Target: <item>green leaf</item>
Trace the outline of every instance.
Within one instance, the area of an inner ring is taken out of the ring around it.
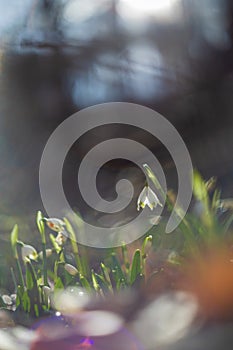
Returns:
[[[49,235],[49,236],[52,244],[57,254],[58,254],[60,253],[62,249],[57,242],[55,236],[52,234]]]
[[[125,276],[122,270],[121,265],[118,259],[117,258],[116,253],[113,252],[111,255],[112,261],[112,265],[114,270],[116,270],[116,275],[118,279],[125,279]]]
[[[34,285],[33,278],[29,268],[28,269],[28,264],[26,264],[26,286],[28,290],[29,288],[29,290],[33,289]]]
[[[129,260],[128,257],[128,251],[127,246],[124,242],[121,246],[121,248],[123,259],[124,265],[128,273],[128,270],[130,266]]]
[[[37,214],[36,221],[38,228],[39,231],[42,236],[43,236],[45,232],[44,219],[43,215],[42,215],[41,211],[38,211]]]
[[[58,277],[55,282],[54,286],[54,290],[63,289],[64,287],[64,285],[60,277]]]
[[[77,269],[79,270],[81,274],[84,274],[84,269],[82,264],[82,260],[80,259],[79,252],[78,244],[77,244],[75,231],[70,223],[67,219],[68,218],[63,218],[64,221],[66,225],[66,228],[70,236],[70,239],[73,251],[75,257],[76,265]]]
[[[110,289],[110,287],[108,283],[103,276],[96,273],[95,272],[95,277],[98,284],[103,291],[108,292]]]
[[[206,185],[204,181],[199,172],[195,170],[193,173],[193,191],[194,195],[197,199],[197,200],[201,201],[205,201],[208,197],[208,193]]]
[[[29,297],[27,291],[24,291],[21,300],[22,298],[22,304],[20,304],[23,308],[24,311],[28,313],[30,312],[31,306],[31,302]]]
[[[220,199],[221,195],[221,191],[217,189],[214,192],[212,200],[212,209],[214,209],[216,211],[219,207]]]
[[[65,222],[66,228],[68,232],[70,235],[70,239],[76,241],[76,237],[75,232],[71,224],[68,219],[64,217],[63,220]]]
[[[17,224],[15,225],[14,226],[11,232],[11,244],[13,248],[14,249],[15,249],[17,244],[18,238],[18,226]]]
[[[115,283],[117,290],[119,290],[120,283],[124,281],[125,285],[127,283],[126,281],[126,277],[121,267],[121,265],[117,257],[115,252],[114,251],[111,255],[112,263],[112,273],[113,279]]]
[[[216,177],[211,177],[210,179],[205,182],[205,185],[208,192],[212,192],[215,188],[216,187],[217,179]]]
[[[110,277],[109,270],[105,265],[106,264],[102,263],[100,264],[102,272],[102,273],[106,282],[107,283],[110,290],[113,290],[111,279]]]
[[[92,282],[94,289],[98,292],[100,291],[100,287],[98,283],[97,278],[96,278],[94,270],[91,271]]]
[[[141,270],[141,253],[139,249],[137,249],[134,254],[133,260],[132,263],[130,277],[130,281],[131,285],[133,284],[136,279],[139,274],[140,276]]]
[[[37,304],[35,304],[34,307],[35,316],[38,317],[39,317],[39,308]]]
[[[86,278],[82,275],[80,273],[79,279],[82,286],[83,287],[88,291],[91,291],[92,289],[91,285],[90,284]]]
[[[150,235],[146,237],[143,242],[142,247],[142,258],[145,259],[147,255],[147,251],[151,248],[152,244],[152,235]]]
[[[17,283],[15,273],[13,267],[10,268],[13,284],[14,284],[15,291],[17,291]]]

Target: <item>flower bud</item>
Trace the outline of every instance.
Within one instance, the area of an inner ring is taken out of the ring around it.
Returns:
[[[46,249],[46,256],[47,258],[51,256],[53,252],[52,249]],[[38,254],[38,256],[42,261],[43,257],[43,253],[41,250]]]
[[[78,270],[72,265],[67,263],[64,265],[65,270],[71,275],[74,276],[78,274]]]

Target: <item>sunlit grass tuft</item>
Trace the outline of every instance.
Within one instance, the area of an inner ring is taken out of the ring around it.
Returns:
[[[194,210],[188,213],[174,233],[166,234],[164,220],[156,220],[155,225],[145,237],[134,244],[128,245],[122,243],[121,248],[108,249],[100,262],[94,265],[88,262],[87,254],[82,252],[76,240],[76,234],[68,219],[45,218],[41,212],[37,213],[36,221],[41,241],[41,249],[39,253],[36,248],[21,241],[19,237],[20,233],[16,224],[11,233],[11,246],[15,263],[11,272],[16,294],[16,309],[24,312],[33,317],[38,317],[47,313],[53,308],[53,294],[57,291],[65,290],[70,287],[81,288],[85,293],[103,298],[109,294],[113,294],[129,288],[146,289],[147,284],[153,276],[161,271],[161,267],[154,256],[162,255],[164,251],[168,251],[167,257],[162,259],[170,266],[180,268],[187,258],[193,257],[197,258],[205,250],[217,245],[226,245],[233,240],[229,232],[233,220],[232,207],[233,200],[222,200],[214,178],[206,182],[196,170],[194,176],[193,196]],[[173,210],[176,197],[173,192],[163,193],[160,184],[149,167],[145,166],[148,177],[156,187],[152,190],[166,200],[165,215]],[[4,301],[4,298],[0,298],[0,302],[3,307],[8,307]],[[177,216],[183,208],[177,209]]]

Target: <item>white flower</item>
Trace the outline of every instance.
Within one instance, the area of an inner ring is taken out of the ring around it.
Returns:
[[[52,230],[58,232],[60,232],[64,230],[65,222],[57,218],[44,218],[45,221],[48,227]]]
[[[138,198],[137,205],[137,209],[139,212],[140,208],[144,209],[147,204],[152,211],[157,205],[160,205],[162,208],[162,205],[158,197],[157,196],[151,189],[148,185],[146,185],[141,192]]]
[[[38,256],[36,249],[33,246],[29,245],[23,245],[21,249],[22,258],[25,262],[29,260],[27,259],[36,260]]]
[[[64,265],[65,270],[71,275],[73,276],[77,274],[78,274],[78,270],[72,265],[67,263]]]
[[[7,295],[3,295],[1,296],[4,303],[9,306],[13,304],[11,296]]]
[[[10,294],[12,295],[3,294],[5,295],[1,295],[2,301],[5,303],[6,309],[13,311],[17,310],[16,309],[16,296],[17,298],[16,294]],[[0,317],[0,328],[2,328],[1,321],[1,314]],[[1,309],[0,311],[1,313]]]

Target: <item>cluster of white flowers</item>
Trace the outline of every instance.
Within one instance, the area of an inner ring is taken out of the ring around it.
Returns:
[[[49,228],[57,233],[56,241],[59,246],[63,246],[66,241],[68,236],[69,236],[65,228],[66,226],[64,221],[60,219],[56,218],[44,218],[44,220]]]

